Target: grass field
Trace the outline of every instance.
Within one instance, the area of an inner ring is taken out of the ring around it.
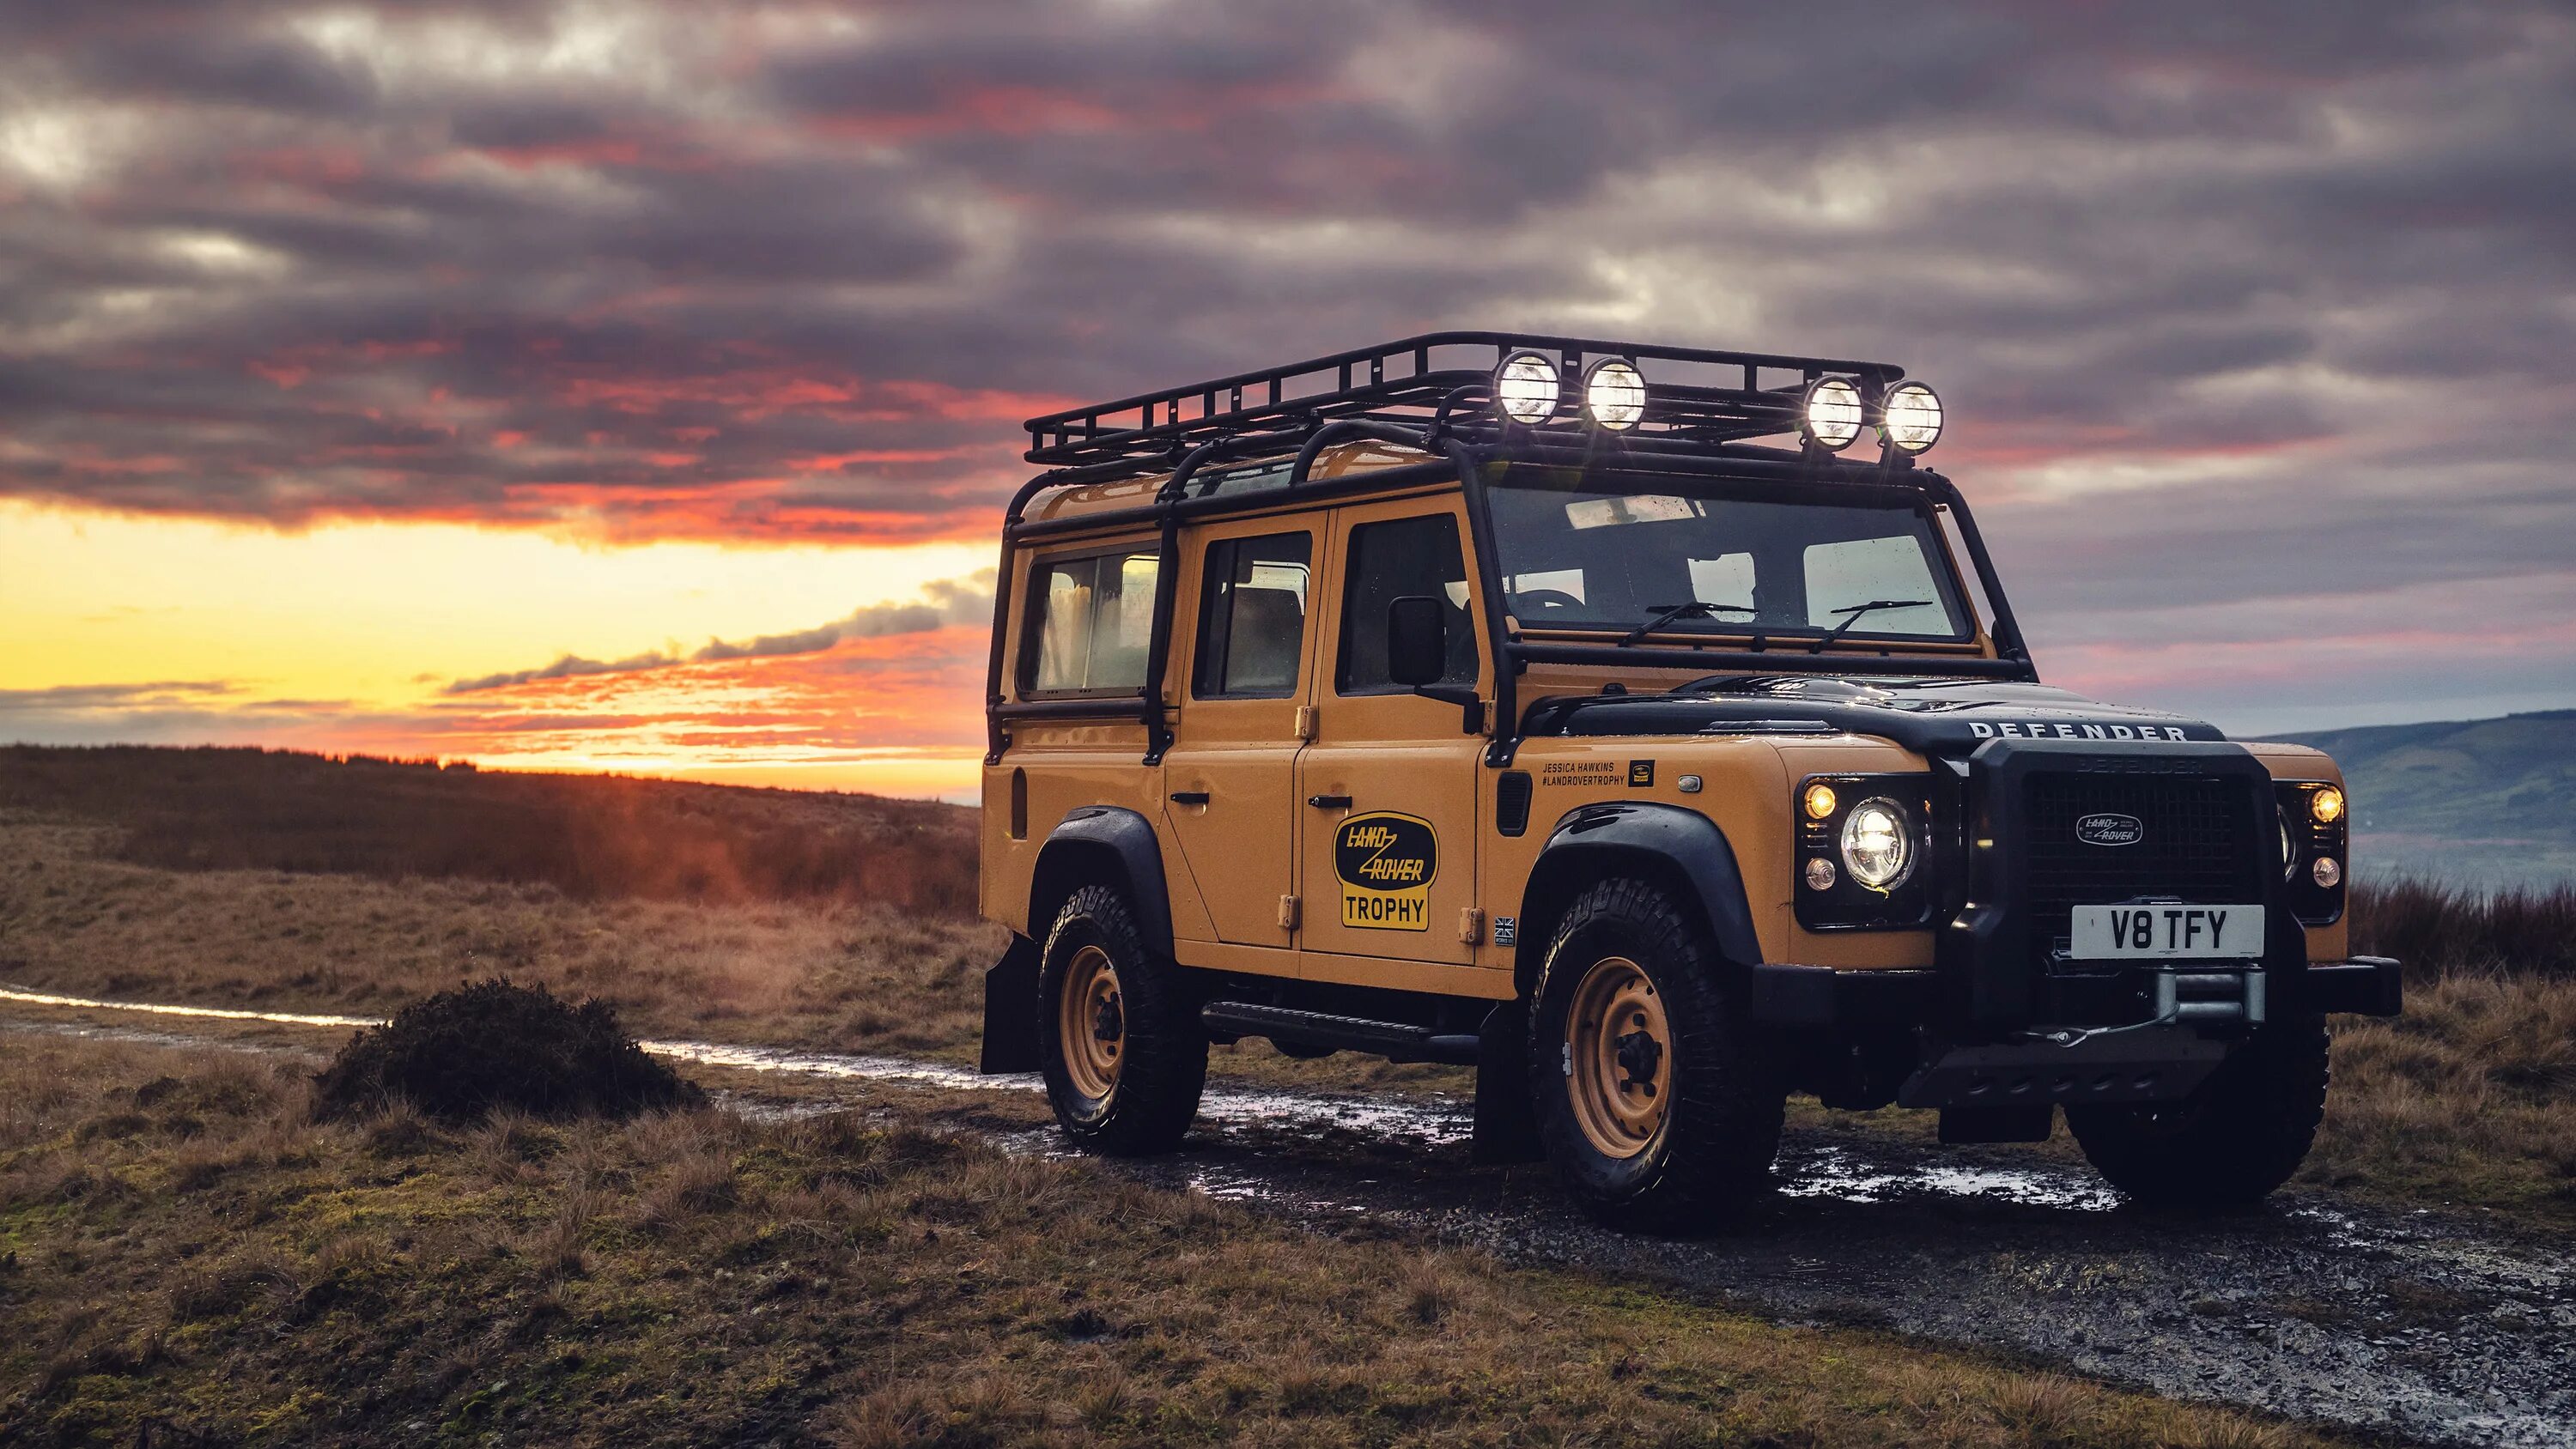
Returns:
[[[926,1129],[900,1106],[763,1123],[718,1110],[551,1125],[513,1118],[452,1130],[403,1114],[317,1125],[296,1069],[219,1053],[16,1036],[0,1064],[0,1443],[133,1445],[522,1443],[931,1445],[1248,1444],[2294,1445],[2321,1442],[2290,1427],[1856,1330],[1800,1330],[1586,1274],[1523,1270],[1398,1237],[1315,1239],[1200,1195],[1143,1187],[1085,1162],[1022,1158]]]
[[[574,894],[552,878],[430,877],[396,864],[407,819],[468,820],[496,776],[245,752],[0,750],[0,981],[74,994],[380,1015],[440,987],[496,973],[615,1003],[640,1033],[970,1060],[980,1025],[981,973],[1000,950],[1000,933],[950,905],[868,902],[853,887],[760,900],[734,886],[718,898],[670,899],[646,871],[629,891]],[[2478,895],[2400,882],[2356,894],[2355,946],[2409,960],[2410,1011],[2398,1022],[2340,1021],[2328,1118],[2304,1182],[2395,1199],[2491,1209],[2552,1227],[2576,1226],[2576,890]],[[684,785],[660,827],[682,857],[718,849],[675,837],[700,827],[716,842],[790,838],[809,819],[900,840],[906,831],[958,851],[967,812],[948,807]],[[1299,1064],[1255,1044],[1219,1051],[1217,1075],[1316,1085],[1465,1090],[1465,1073],[1344,1056]],[[165,783],[195,760],[212,772],[191,806],[146,813],[153,792],[113,783],[128,754],[143,755]],[[222,799],[265,778],[259,830],[236,829]],[[568,815],[586,785],[614,794],[642,783],[540,777]],[[1868,1119],[1877,1130],[1928,1135],[1929,1116],[1888,1112]],[[295,823],[310,816],[336,846],[299,853]],[[169,859],[264,861],[262,868],[172,868]],[[331,869],[280,869],[289,858],[338,861]],[[319,781],[348,796],[313,802]]]

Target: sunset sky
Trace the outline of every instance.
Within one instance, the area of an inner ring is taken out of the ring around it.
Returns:
[[[1675,343],[1888,358],[1943,391],[1952,429],[1933,457],[1979,507],[2046,680],[2260,732],[2576,705],[2576,15],[2562,5],[1795,6],[1328,3],[992,5],[0,3],[0,741],[230,742],[929,794],[971,791],[994,530],[1030,412],[1444,326],[1520,326]]]

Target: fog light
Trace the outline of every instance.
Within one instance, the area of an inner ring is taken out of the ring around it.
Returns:
[[[1605,429],[1625,430],[1633,427],[1641,420],[1646,396],[1646,388],[1641,374],[1635,366],[1623,360],[1607,359],[1595,364],[1586,377],[1585,392],[1586,406],[1594,422]]]
[[[1812,858],[1805,864],[1804,879],[1809,888],[1819,891],[1829,890],[1836,883],[1837,871],[1833,862],[1823,858]]]
[[[2346,806],[2345,798],[2342,791],[2330,786],[2316,791],[2311,797],[2311,809],[2314,819],[2321,823],[2333,823],[2343,816]]]
[[[1556,411],[1561,400],[1561,381],[1556,365],[1541,353],[1526,351],[1508,357],[1496,371],[1495,396],[1503,412],[1515,422],[1532,425],[1543,421]]]
[[[1830,450],[1838,451],[1848,446],[1857,436],[1863,424],[1863,411],[1860,393],[1850,379],[1824,376],[1807,389],[1802,407],[1802,429],[1808,440]]]
[[[2311,871],[2312,878],[2319,887],[2332,888],[2342,880],[2342,871],[2337,861],[2330,857],[2319,857],[2313,864]]]
[[[1831,786],[1823,783],[1816,783],[1809,786],[1804,793],[1804,807],[1810,818],[1820,820],[1830,817],[1836,809],[1837,797]]]

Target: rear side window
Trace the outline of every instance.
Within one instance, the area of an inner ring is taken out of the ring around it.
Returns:
[[[1447,637],[1449,656],[1442,683],[1473,683],[1477,675],[1477,657],[1459,534],[1454,515],[1444,513],[1356,526],[1350,531],[1337,689],[1342,695],[1397,692],[1388,667],[1387,608],[1394,599],[1412,594],[1442,598],[1449,606]]]
[[[1151,548],[1041,560],[1031,580],[1029,646],[1023,656],[1022,689],[1031,694],[1134,693],[1145,685],[1158,577],[1158,557]]]
[[[1311,535],[1299,533],[1213,541],[1207,551],[1194,689],[1197,697],[1282,698],[1296,694],[1303,647],[1311,553]]]

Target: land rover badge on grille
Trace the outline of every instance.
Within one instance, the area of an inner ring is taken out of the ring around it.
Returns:
[[[2133,845],[2143,840],[2143,822],[2137,817],[2122,813],[2105,812],[2086,815],[2075,821],[2075,835],[2080,842],[2096,846],[2111,847]]]

